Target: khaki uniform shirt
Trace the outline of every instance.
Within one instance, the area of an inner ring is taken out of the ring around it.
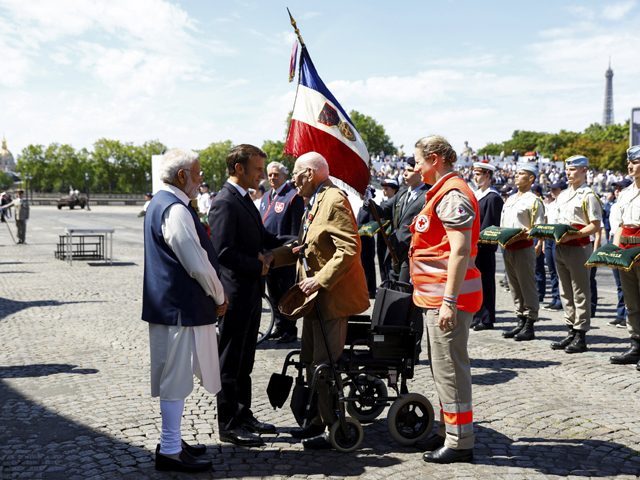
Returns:
[[[541,199],[536,195],[530,191],[521,195],[515,194],[510,196],[505,203],[502,210],[500,226],[504,228],[525,228],[529,229],[536,225],[544,223],[545,213],[544,205]]]
[[[634,181],[634,183],[620,192],[617,202],[620,210],[621,218],[620,225],[628,227],[640,227],[640,191]]]
[[[560,193],[557,199],[558,209],[558,223],[566,225],[588,225],[593,221],[602,221],[603,209],[600,200],[590,187],[585,183],[575,191],[571,186]]]

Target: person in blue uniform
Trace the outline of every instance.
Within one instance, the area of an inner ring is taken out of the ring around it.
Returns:
[[[492,329],[495,321],[495,267],[496,263],[495,254],[498,245],[484,244],[479,244],[476,260],[476,266],[481,273],[483,293],[483,300],[481,308],[474,316],[472,324],[475,331]],[[504,203],[498,191],[492,185],[492,176],[497,168],[486,161],[474,163],[474,179],[478,189],[475,194],[479,206],[480,220],[480,230],[493,226],[499,226],[502,210]]]
[[[267,231],[280,237],[291,237],[291,240],[297,239],[304,210],[304,201],[288,183],[285,166],[278,162],[271,162],[267,167],[267,174],[269,182],[272,188],[262,196],[260,206],[260,215]],[[275,307],[275,329],[269,338],[277,339],[280,344],[296,342],[297,336],[297,327],[295,322],[283,318],[277,308],[280,299],[295,283],[296,278],[295,266],[292,265],[270,270],[266,277],[266,282],[269,298]]]

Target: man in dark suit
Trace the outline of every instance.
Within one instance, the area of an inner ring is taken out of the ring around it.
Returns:
[[[270,162],[267,168],[267,174],[271,189],[263,195],[260,205],[260,214],[266,230],[280,238],[289,237],[292,242],[297,239],[302,219],[304,208],[304,201],[297,193],[296,189],[288,185],[285,166],[278,162]],[[270,270],[266,277],[269,297],[273,305],[277,307],[281,297],[295,284],[296,273],[293,265]],[[275,329],[269,338],[278,338],[279,344],[296,342],[298,328],[295,322],[282,317],[276,310]]]
[[[391,269],[391,260],[388,254],[388,249],[384,240],[381,231],[376,236],[376,252],[377,256],[381,282],[386,281],[390,279],[389,273]],[[384,196],[388,200],[392,199],[398,192],[400,188],[397,180],[388,178],[383,180],[381,184]]]
[[[493,328],[495,320],[495,271],[496,265],[495,254],[498,245],[484,244],[479,244],[476,259],[476,265],[481,274],[483,290],[483,300],[481,308],[475,315],[471,325],[475,331],[479,331]],[[473,163],[474,179],[478,188],[475,195],[479,205],[480,223],[480,230],[493,226],[500,226],[502,208],[504,203],[498,191],[492,187],[492,176],[496,168],[487,161]]]
[[[410,276],[408,254],[411,241],[411,233],[409,227],[414,219],[425,205],[425,195],[431,186],[423,183],[420,174],[414,171],[415,163],[414,157],[409,157],[403,177],[407,186],[403,188],[392,198],[382,203],[378,208],[381,219],[391,219],[391,231],[389,237],[390,242],[399,261],[399,268],[395,267],[390,273],[391,279],[410,284]]]
[[[253,433],[272,433],[276,431],[275,426],[259,422],[251,410],[251,374],[254,363],[257,337],[262,307],[261,299],[264,286],[261,276],[268,274],[268,266],[273,258],[271,253],[264,253],[264,248],[273,248],[281,245],[285,242],[266,231],[259,213],[246,190],[257,189],[261,180],[265,178],[264,167],[266,153],[257,147],[244,144],[232,148],[226,160],[229,178],[210,207],[209,220],[211,239],[221,266],[221,280],[229,299],[228,310],[220,322],[220,337],[219,346],[222,390],[217,394],[219,434],[221,440],[243,446],[258,446],[263,444],[262,439]]]

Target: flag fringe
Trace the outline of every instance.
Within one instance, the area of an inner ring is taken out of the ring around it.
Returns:
[[[358,196],[358,198],[362,199],[362,194],[352,187],[343,181],[335,177],[330,175],[330,179],[335,185],[344,190],[346,190],[351,193]]]

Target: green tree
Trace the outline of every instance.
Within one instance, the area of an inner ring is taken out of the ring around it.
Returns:
[[[372,154],[378,154],[383,151],[387,154],[396,154],[397,150],[386,133],[384,127],[376,122],[375,120],[352,109],[349,115],[356,128],[360,134],[368,150]]]
[[[287,169],[289,174],[293,173],[295,158],[291,155],[285,155],[284,153],[285,142],[267,140],[262,144],[262,149],[268,155],[265,166],[274,161],[282,163]]]
[[[0,171],[0,188],[4,190],[8,189],[9,188],[13,185],[13,179],[12,175],[2,171]]]
[[[226,159],[230,151],[233,147],[233,143],[229,140],[222,142],[212,142],[209,146],[202,150],[198,151],[204,181],[210,184],[212,189],[215,188],[220,189],[228,176],[226,164]],[[215,174],[215,186],[210,182],[214,181]]]

